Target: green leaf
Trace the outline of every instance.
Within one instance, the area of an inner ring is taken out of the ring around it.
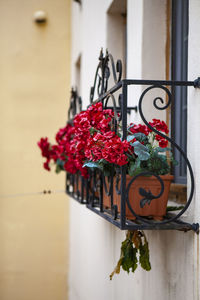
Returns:
[[[136,270],[137,266],[137,261],[138,263],[137,256],[137,249],[135,248],[133,248],[133,246],[131,242],[129,242],[125,250],[124,257],[122,261],[122,268],[129,273],[131,268],[133,273]]]
[[[93,168],[97,168],[102,170],[102,166],[98,163],[100,162],[87,162],[85,163],[84,163],[83,167]]]
[[[96,132],[98,132],[94,127],[90,127],[89,130],[91,135],[92,135]]]
[[[133,124],[129,126],[128,129],[128,130],[134,126],[136,124]]]
[[[117,131],[116,135],[121,138],[122,136],[119,131],[118,133]]]
[[[135,133],[131,135],[128,135],[127,137],[127,141],[129,142],[134,139],[136,139],[140,141],[141,142],[147,142],[148,140],[147,136],[143,133],[142,133],[138,132],[140,133]]]
[[[184,206],[167,206],[167,210],[166,208],[167,212],[171,211],[175,211],[180,210],[184,208]]]
[[[148,142],[148,138],[144,133],[138,132],[140,133],[134,133],[135,138],[139,141],[142,142],[144,142],[146,145]]]
[[[150,157],[150,155],[148,151],[149,151],[147,147],[142,144],[138,141],[135,142],[131,144],[134,146],[134,150],[135,154],[139,157],[140,160],[145,161],[149,159]]]
[[[128,173],[131,177],[134,176],[137,169],[140,168],[140,160],[138,157],[135,162],[131,161],[129,165]]]
[[[101,159],[97,162],[100,164],[105,165],[103,164],[108,164],[108,163],[105,159]]]
[[[127,138],[128,143],[129,142],[134,139],[135,139],[135,136],[133,135],[128,135]]]
[[[57,174],[60,173],[63,169],[58,165],[56,165],[56,167],[55,171]]]
[[[146,138],[146,135],[144,133],[138,132],[139,133],[134,133],[135,138],[139,139]]]
[[[158,153],[158,152],[162,152],[171,151],[171,148],[165,147],[167,148],[158,147],[153,150]]]
[[[63,169],[64,171],[64,166],[65,162],[60,159],[57,159],[56,163],[56,167],[55,172],[58,173],[60,173]]]
[[[139,251],[140,254],[139,261],[142,268],[147,271],[151,270],[151,266],[149,258],[149,250],[148,243],[145,239],[144,245],[140,244]]]

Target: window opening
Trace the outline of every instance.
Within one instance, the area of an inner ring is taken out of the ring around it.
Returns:
[[[188,54],[188,0],[172,0],[172,44],[171,55],[172,59],[171,76],[172,80],[187,80]],[[177,87],[172,88],[172,92],[175,100],[173,103],[172,112],[172,136],[177,144],[187,153],[187,87]],[[179,165],[174,168],[175,181],[176,183],[187,184],[187,174],[185,161],[182,158],[178,150],[175,149],[174,152],[175,159],[180,162]]]

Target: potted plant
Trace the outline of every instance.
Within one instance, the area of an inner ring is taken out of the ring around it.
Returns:
[[[112,131],[113,127],[114,113],[108,109],[103,111],[102,103],[96,103],[80,113],[76,115],[72,124],[68,124],[63,128],[58,131],[55,138],[57,143],[51,145],[47,138],[41,138],[38,145],[41,150],[42,155],[46,160],[43,166],[46,170],[50,171],[50,163],[56,166],[55,171],[58,173],[63,170],[71,174],[81,173],[82,177],[88,178],[88,169],[100,169],[107,176],[116,171],[120,166],[127,165],[128,171],[132,176],[138,172],[143,165],[144,159],[141,159],[141,154],[134,143],[139,142],[138,147],[148,146],[142,139],[146,138],[139,132],[133,132],[137,128],[131,124],[128,129],[129,131],[128,139],[122,142],[120,132],[116,133]],[[147,271],[151,269],[149,258],[149,251],[147,239],[143,231],[136,230],[127,232],[126,239],[122,242],[121,251],[121,255],[116,267],[110,276],[110,280],[116,272],[118,275],[121,267],[129,273],[130,269],[133,273],[139,264]],[[78,186],[74,192],[80,191],[80,186]],[[142,153],[144,156],[149,154]],[[150,153],[150,149],[146,152]],[[139,163],[139,158],[142,163]],[[143,147],[143,152],[145,152]],[[115,199],[117,200],[117,195]]]
[[[70,174],[75,174],[78,180],[74,186],[74,192],[81,191],[81,177],[84,179],[88,179],[89,176],[88,169],[84,167],[85,160],[88,160],[88,156],[86,155],[91,135],[96,132],[101,132],[104,134],[111,131],[111,122],[113,118],[114,114],[110,109],[103,110],[102,103],[96,103],[88,108],[88,109],[79,113],[75,116],[72,124],[69,123],[58,131],[55,137],[56,143],[52,144],[49,141],[47,137],[41,138],[38,144],[42,155],[46,160],[43,165],[44,168],[49,171],[51,170],[50,166],[55,164],[55,170],[57,174],[62,171],[66,171]],[[84,189],[85,195],[86,197],[86,189]]]
[[[126,185],[128,190],[127,196],[129,204],[136,215],[145,216],[152,216],[154,219],[161,220],[166,213],[167,204],[170,184],[173,179],[173,175],[169,175],[171,163],[175,164],[170,148],[168,148],[168,141],[164,138],[145,125],[139,124],[130,124],[127,129],[127,140],[121,141],[120,128],[117,133],[111,131],[103,132],[93,129],[87,143],[86,156],[88,160],[83,166],[93,169],[98,168],[108,177],[111,173],[120,174],[117,171],[121,165],[127,165]],[[115,175],[113,182],[113,204],[117,205],[119,212],[121,196],[117,192],[116,186],[120,189],[121,178],[118,178],[118,183]],[[158,131],[168,134],[169,130],[165,122],[154,118],[149,124]],[[126,217],[130,219],[135,219],[135,216],[126,204]],[[104,191],[104,207],[110,208],[110,200]],[[108,186],[108,178],[106,182]],[[163,185],[163,192],[161,192]]]
[[[127,165],[127,172],[126,183],[128,190],[127,196],[129,204],[136,215],[145,216],[152,216],[156,219],[162,219],[166,212],[166,208],[170,184],[173,177],[169,175],[171,163],[175,163],[171,154],[171,150],[167,147],[168,141],[164,138],[152,130],[153,128],[163,133],[168,134],[168,128],[164,121],[154,119],[149,123],[151,128],[145,125],[139,124],[130,124],[127,128],[127,139],[122,142],[121,135],[121,129],[119,124],[115,133],[113,130],[115,121],[113,111],[109,109],[103,109],[102,102],[97,102],[75,116],[72,124],[68,124],[57,132],[56,137],[56,144],[50,144],[47,138],[41,138],[38,144],[46,160],[43,167],[47,170],[50,170],[50,163],[55,164],[57,173],[63,170],[71,174],[76,174],[80,173],[83,178],[89,178],[88,169],[99,169],[106,177],[106,181],[108,186],[108,179],[111,174],[119,174],[120,166]],[[115,176],[113,183],[113,204],[118,205],[118,211],[120,211],[120,196],[116,191],[116,185],[120,190],[120,184],[121,180]],[[126,204],[126,217],[134,220],[135,216]],[[110,207],[110,197],[107,197],[104,188],[104,207]],[[164,191],[160,197],[157,197],[162,185],[164,185]],[[81,191],[80,182],[77,189]],[[141,173],[146,176],[140,176]]]

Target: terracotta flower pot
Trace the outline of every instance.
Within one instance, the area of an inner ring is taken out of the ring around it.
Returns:
[[[131,185],[129,191],[129,202],[133,210],[137,215],[142,216],[152,216],[156,220],[162,220],[164,215],[166,214],[166,210],[171,181],[173,180],[173,175],[163,175],[159,177],[163,180],[164,186],[164,190],[162,195],[158,198],[151,201],[150,204],[146,203],[143,208],[140,205],[140,201],[144,198],[139,192],[139,188],[144,188],[147,192],[150,191],[155,196],[159,195],[161,188],[160,182],[154,176],[148,177],[142,176],[137,178]],[[121,210],[121,195],[118,195],[115,188],[116,184],[116,178],[114,178],[113,183],[113,204],[118,206],[118,212],[122,211]],[[107,196],[104,191],[104,207],[110,208],[110,196]],[[129,219],[135,219],[135,216],[131,212],[126,203],[126,217]],[[126,177],[126,185],[127,187],[132,178],[128,174]],[[119,182],[119,188],[120,186],[120,180]],[[108,180],[107,183],[108,186]]]
[[[105,192],[105,188],[103,185],[103,207],[106,209],[111,209],[111,197],[107,195],[106,190]],[[108,177],[105,177],[105,182],[107,189],[108,192],[109,190],[109,182]],[[113,188],[114,190],[115,179],[115,178],[114,176],[113,183]],[[113,198],[114,196],[114,191],[113,192]],[[114,199],[113,200],[114,202]]]
[[[73,191],[77,198],[78,195],[78,198],[81,197],[82,193],[82,187],[83,189],[83,199],[86,199],[87,195],[87,186],[88,182],[87,179],[83,178],[80,174],[75,174],[74,179],[75,180],[74,185],[74,189]],[[98,190],[94,192],[94,195],[97,199],[99,196],[99,192]],[[89,184],[89,195],[92,195],[92,190],[90,186],[90,182]]]
[[[80,198],[82,191],[82,184],[86,183],[85,182],[83,177],[79,174],[75,174],[74,179],[75,177],[74,188],[74,194],[78,195]],[[86,187],[84,184],[83,197],[86,198]]]

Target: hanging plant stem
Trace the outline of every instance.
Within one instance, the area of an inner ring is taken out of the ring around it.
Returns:
[[[121,249],[121,253],[120,258],[115,268],[111,274],[110,275],[110,279],[111,281],[114,275],[115,274],[119,274],[121,268],[128,273],[130,272],[130,270],[134,273],[138,266],[139,263],[143,269],[147,271],[151,270],[151,265],[149,259],[149,249],[147,240],[145,235],[143,231],[137,230],[132,230],[134,231],[129,230],[126,234],[126,239],[122,242]]]

